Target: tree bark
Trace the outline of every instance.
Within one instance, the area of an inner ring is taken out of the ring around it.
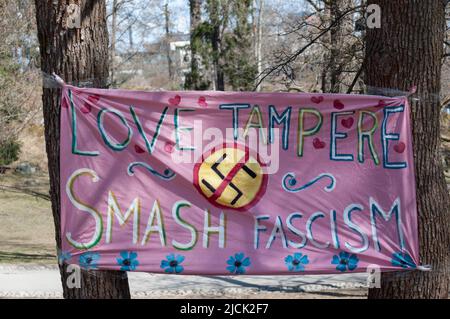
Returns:
[[[167,2],[164,6],[165,29],[166,49],[166,55],[168,66],[168,70],[169,80],[172,81],[174,77],[173,67],[173,63],[171,55],[171,48],[170,46],[171,42],[170,21],[170,13],[168,8],[168,4]]]
[[[254,49],[252,46],[252,27],[251,23],[252,5],[252,0],[243,0],[234,2],[229,5],[229,12],[232,31],[227,33],[224,37],[223,42],[224,42],[223,53],[226,63],[223,64],[224,75],[227,80],[227,84],[234,90],[239,91],[249,91],[255,88],[255,79],[257,76],[257,62],[254,57]]]
[[[190,49],[191,53],[190,70],[189,78],[187,87],[188,89],[199,90],[205,89],[204,83],[201,79],[200,70],[200,59],[198,50],[202,40],[199,35],[198,28],[201,23],[201,10],[202,0],[189,0],[190,8]]]
[[[264,11],[264,0],[259,0],[259,4],[257,20],[256,45],[256,53],[257,69],[257,73],[259,76],[262,72],[262,41],[263,27],[262,23]],[[262,91],[261,90],[262,83],[259,83],[256,88],[257,93],[258,92]]]
[[[69,1],[61,0],[36,0],[35,4],[41,57],[41,67],[43,72],[49,74],[53,72],[63,77],[66,82],[80,84],[87,81],[96,87],[106,87],[108,78],[108,36],[106,22],[106,11],[105,2],[101,0],[80,0],[74,2],[80,4],[81,14],[81,27],[71,29],[67,28],[67,6]],[[60,158],[59,154],[60,138],[60,89],[43,88],[43,112],[45,124],[45,134],[50,180],[50,191],[54,221],[57,247],[59,252],[61,247],[60,224]],[[66,271],[66,265],[60,265],[60,271],[64,296],[66,298],[130,298],[130,293],[126,273],[110,271],[81,271],[81,289],[69,289],[66,284],[69,275]]]
[[[225,91],[225,83],[223,67],[222,37],[221,30],[221,26],[225,17],[221,17],[222,6],[219,0],[210,0],[210,20],[212,27],[211,41],[212,51],[212,57],[214,69],[214,89],[218,91]]]
[[[115,67],[116,47],[116,40],[117,22],[118,0],[113,0],[112,9],[111,31],[111,38],[110,59],[110,70],[111,68],[110,77],[111,84],[114,88],[115,84],[115,71],[116,65]]]
[[[419,101],[411,101],[415,170],[416,175],[420,257],[421,263],[431,265],[432,270],[428,272],[418,271],[399,273],[383,273],[381,279],[381,289],[369,289],[369,298],[448,298],[449,285],[450,217],[449,196],[445,182],[439,150],[439,116],[440,112],[439,99],[441,81],[441,59],[443,55],[443,45],[445,21],[444,14],[446,0],[419,1],[415,0],[369,0],[369,4],[378,4],[382,11],[381,29],[367,29],[365,78],[366,84],[373,87],[389,88],[406,91],[413,85],[417,86]]]
[[[325,6],[326,14],[329,20],[329,24],[336,23],[330,28],[330,32],[325,41],[329,48],[325,55],[325,61],[322,79],[322,92],[331,93],[340,93],[342,89],[342,70],[346,53],[345,40],[349,26],[352,22],[350,17],[343,15],[345,11],[352,7],[352,1],[346,0],[329,0]]]

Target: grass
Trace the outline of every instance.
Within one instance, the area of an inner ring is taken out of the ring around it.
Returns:
[[[9,172],[0,176],[0,186],[5,186],[8,188],[0,187],[0,263],[28,263],[53,264],[56,262],[55,233],[50,201],[28,194],[16,190],[18,188],[41,193],[48,195],[49,185],[48,176],[43,172],[27,176]]]

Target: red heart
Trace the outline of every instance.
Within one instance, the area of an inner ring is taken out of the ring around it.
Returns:
[[[350,117],[346,119],[342,119],[341,124],[346,128],[350,128],[352,127],[354,123],[354,119],[351,117]]]
[[[377,107],[385,107],[387,105],[385,101],[383,100],[379,100]]]
[[[175,97],[171,98],[168,100],[170,105],[174,106],[178,106],[181,101],[181,96],[177,95]]]
[[[405,143],[401,142],[400,142],[394,146],[394,148],[395,152],[399,153],[403,153],[404,152],[406,147]]]
[[[89,94],[88,99],[91,103],[97,104],[96,103],[99,101],[100,97],[101,96],[95,95],[90,95]]]
[[[312,102],[318,104],[324,101],[324,97],[322,96],[316,97],[318,96],[313,96],[311,99]]]
[[[313,140],[313,144],[314,148],[319,149],[323,149],[326,145],[326,143],[322,141],[318,138],[316,138]]]
[[[340,110],[344,109],[345,105],[339,100],[334,100],[334,104],[333,102],[334,108],[335,108],[339,110]]]
[[[85,103],[81,109],[80,109],[82,113],[87,114],[91,112],[92,108],[92,107],[89,103]]]
[[[166,142],[164,148],[164,150],[168,153],[173,153],[174,151],[174,144],[171,142]]]
[[[81,109],[81,112],[85,114],[87,114],[91,112],[92,111],[92,107],[93,103],[94,105],[99,101],[100,97],[97,95],[89,95],[88,97],[88,101],[86,101]]]
[[[145,150],[143,148],[136,144],[134,148],[135,148],[135,152],[139,154],[141,154],[145,152]]]
[[[202,107],[207,107],[208,105],[206,101],[206,98],[204,96],[200,96],[202,97],[199,97],[198,101],[198,105]]]
[[[64,97],[61,103],[61,107],[64,108],[68,108],[68,104],[66,99]]]

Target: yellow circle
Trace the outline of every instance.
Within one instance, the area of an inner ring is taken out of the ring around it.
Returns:
[[[210,154],[201,164],[198,170],[198,186],[205,197],[214,203],[227,207],[236,209],[243,208],[251,204],[257,197],[260,193],[264,180],[264,174],[261,166],[255,158],[249,155],[247,159],[245,150],[232,147],[226,147]]]

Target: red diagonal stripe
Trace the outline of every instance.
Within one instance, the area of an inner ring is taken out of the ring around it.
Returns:
[[[216,201],[222,194],[225,189],[229,184],[242,167],[248,162],[249,158],[249,154],[247,151],[244,156],[244,160],[243,162],[239,161],[232,169],[227,175],[216,190],[214,194],[210,197],[211,200]]]

